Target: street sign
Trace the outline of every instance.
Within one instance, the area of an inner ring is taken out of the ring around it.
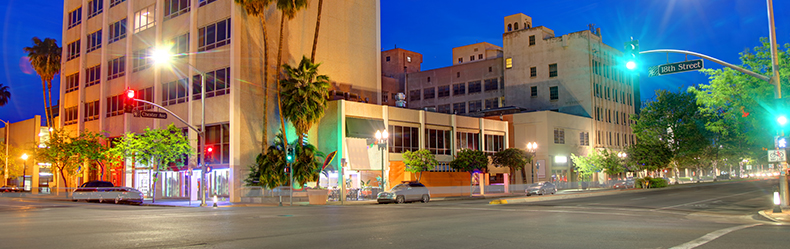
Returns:
[[[135,117],[151,118],[160,119],[167,119],[167,113],[163,112],[147,111],[141,111],[133,113],[135,114]]]
[[[654,66],[649,68],[648,73],[649,77],[665,75],[670,74],[691,71],[702,69],[704,66],[703,59],[696,59],[698,60],[693,60],[675,63],[666,64]]]
[[[768,150],[768,161],[771,162],[782,162],[786,161],[786,154],[785,150]]]

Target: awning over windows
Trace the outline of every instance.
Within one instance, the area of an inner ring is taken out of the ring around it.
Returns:
[[[374,138],[377,130],[383,130],[385,129],[383,120],[378,120],[366,119],[358,118],[346,117],[346,137],[365,138]],[[389,133],[392,134],[392,132]]]
[[[367,143],[367,139],[363,138],[346,138],[346,150],[348,161],[348,170],[381,170],[381,153],[377,146],[370,146]]]

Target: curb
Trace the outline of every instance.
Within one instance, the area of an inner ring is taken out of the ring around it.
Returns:
[[[758,214],[765,218],[770,220],[774,222],[781,223],[785,223],[772,217],[766,214],[764,210],[760,210],[762,211],[758,211]]]

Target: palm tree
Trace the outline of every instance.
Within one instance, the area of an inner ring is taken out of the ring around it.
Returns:
[[[242,7],[249,15],[258,17],[262,28],[264,57],[263,69],[264,75],[264,80],[261,86],[266,97],[264,98],[268,98],[270,95],[268,84],[268,42],[265,11],[269,4],[274,0],[235,0],[236,3],[242,6]],[[268,99],[264,99],[263,111],[263,131],[261,141],[261,154],[265,154],[266,149],[268,142]]]
[[[8,90],[8,86],[4,86],[3,84],[0,84],[0,107],[3,106],[5,106],[9,101],[11,97],[11,94]]]
[[[314,34],[314,38],[313,42],[311,55],[310,60],[310,62],[315,63],[315,55],[317,48],[317,43],[319,35],[319,31],[321,16],[322,10],[323,0],[319,0],[318,3],[317,15],[316,26]]]
[[[283,29],[286,16],[290,20],[294,18],[296,13],[300,10],[306,8],[308,3],[307,0],[277,0],[276,8],[281,10],[281,21],[279,35],[277,62],[276,72],[277,74],[277,82],[280,82],[281,71],[280,71],[283,43]],[[280,87],[280,84],[277,84],[278,108],[280,112],[280,118],[281,128],[283,131],[283,147],[288,148],[287,133],[285,127],[285,123],[282,105],[282,99]]]
[[[53,77],[60,72],[61,60],[61,53],[62,49],[57,44],[56,39],[46,38],[42,41],[37,37],[33,37],[32,40],[34,45],[31,47],[25,47],[24,51],[28,53],[29,59],[33,67],[42,79],[42,91],[45,103],[45,111],[47,118],[47,126],[51,128],[52,126],[52,117],[50,109],[52,106],[51,91]],[[49,98],[47,98],[47,93],[49,93]]]
[[[303,56],[302,60],[296,68],[289,65],[284,65],[286,73],[288,78],[280,81],[282,89],[281,96],[283,96],[283,107],[282,112],[286,118],[292,122],[297,132],[299,139],[296,141],[302,141],[303,137],[309,130],[313,124],[323,117],[326,108],[330,85],[328,76],[324,75],[318,75],[318,68],[320,64],[312,64],[309,59]]]

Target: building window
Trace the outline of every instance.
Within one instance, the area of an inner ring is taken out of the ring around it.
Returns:
[[[78,108],[79,107],[75,106],[74,107],[64,108],[65,115],[64,116],[65,119],[64,124],[67,125],[76,124],[78,121]]]
[[[519,28],[518,23],[514,23],[514,30],[518,30]]]
[[[153,64],[153,60],[150,55],[150,51],[152,51],[151,47],[147,48],[146,48],[134,51],[132,61],[133,59],[133,72],[137,72],[148,68]]]
[[[187,93],[188,79],[182,79],[166,83],[163,84],[162,93],[162,105],[165,106],[186,102],[187,98]]]
[[[470,57],[470,61],[474,61],[475,60],[475,56],[473,55],[471,56]]]
[[[68,29],[72,28],[80,24],[81,24],[81,20],[82,8],[80,7],[68,13],[68,18],[69,16],[68,23]]]
[[[391,61],[390,60],[390,56],[387,56],[386,59],[387,62]]]
[[[450,131],[448,130],[429,129],[425,129],[425,146],[432,154],[439,155],[450,155],[451,150],[450,148],[451,142]]]
[[[554,64],[550,64],[549,67],[549,77],[557,77],[558,74],[557,69],[557,65],[556,63]]]
[[[103,4],[104,0],[94,0],[88,2],[88,18],[90,18],[99,14],[102,13],[103,9]]]
[[[529,46],[532,46],[536,44],[536,39],[535,35],[531,35],[530,37],[529,35]]]
[[[438,89],[438,97],[440,98],[445,97],[449,97],[450,95],[450,86],[448,85],[444,85],[446,86],[439,86]]]
[[[499,83],[497,78],[492,78],[494,79],[487,79],[483,82],[485,82],[485,91],[489,91],[498,90]]]
[[[499,107],[499,102],[498,98],[492,98],[490,99],[486,99],[485,102],[485,109],[494,109]]]
[[[203,27],[198,30],[198,51],[205,51],[209,50],[229,44],[230,44],[231,34],[231,19],[229,18],[207,26]]]
[[[126,37],[126,20],[125,18],[123,19],[110,25],[109,26],[108,44],[117,41]]]
[[[558,100],[558,86],[553,86],[549,88],[550,92],[550,100]]]
[[[473,82],[469,82],[468,93],[470,94],[474,93],[478,93],[482,91],[481,81],[471,81]]]
[[[442,105],[438,105],[437,110],[437,112],[442,113],[447,113],[447,114],[451,113],[451,109],[450,104],[446,104]]]
[[[81,44],[80,40],[77,40],[73,42],[68,44],[67,47],[67,61],[77,58],[80,56],[80,44]]]
[[[387,92],[382,92],[382,103],[386,103],[390,101],[388,101],[389,95]]]
[[[182,35],[175,37],[171,41],[173,45],[172,50],[173,54],[177,57],[186,57],[189,51],[189,33],[187,33]]]
[[[554,143],[557,144],[563,144],[565,143],[564,134],[564,129],[556,128],[554,130]]]
[[[459,83],[453,85],[453,96],[464,95],[466,94],[466,83]]]
[[[108,64],[109,68],[108,69],[108,79],[106,80],[110,80],[121,77],[125,75],[125,56],[121,56],[121,57],[116,58],[109,61]]]
[[[425,99],[426,100],[435,98],[435,88],[431,87],[432,88],[427,88],[423,89],[423,99]]]
[[[488,72],[492,72],[492,67],[489,67],[488,70]]]
[[[205,135],[206,139],[206,147],[214,149],[211,153],[206,155],[205,159],[207,163],[215,165],[220,164],[229,164],[230,154],[230,131],[228,123],[222,124],[207,126]],[[198,138],[198,144],[200,144],[200,138]]]
[[[463,59],[462,58],[458,58],[458,63],[462,63],[463,61]]]
[[[112,96],[107,98],[107,106],[106,117],[110,117],[124,114],[124,103],[125,97],[122,93],[121,95]]]
[[[388,129],[391,133],[392,138],[388,139],[389,151],[391,153],[402,153],[406,151],[415,151],[419,150],[419,130],[417,127],[397,126],[390,125]]]
[[[537,86],[531,86],[531,97],[537,97],[538,95],[538,90]]]
[[[199,0],[199,6],[201,7],[214,2],[217,0]]]
[[[611,110],[607,110],[609,109],[605,110],[607,111],[607,122],[610,123],[611,123]]]
[[[87,68],[86,71],[86,86],[84,87],[87,87],[98,84],[100,83],[101,71],[101,66],[100,64],[93,67]]]
[[[412,101],[419,101],[421,98],[421,91],[419,90],[412,90],[411,92],[410,90],[409,100]]]
[[[66,76],[65,80],[66,82],[66,86],[65,93],[67,93],[75,91],[79,89],[79,72]]]
[[[466,112],[466,104],[465,102],[461,102],[459,103],[454,103],[453,106],[453,113],[456,114],[465,114]]]
[[[477,58],[482,60],[483,58],[483,54],[479,54],[478,56],[479,57]]]
[[[485,135],[485,148],[484,152],[485,152],[490,155],[492,155],[497,152],[504,150],[504,136],[502,135]]]
[[[192,1],[186,0],[166,0],[164,4],[164,20],[168,20],[190,11],[190,2]]]
[[[92,102],[86,103],[84,105],[85,114],[84,121],[88,121],[97,120],[99,117],[99,112],[100,102],[97,100]]]
[[[579,137],[580,145],[583,146],[589,146],[589,133],[587,132],[580,132],[580,139]]]
[[[427,77],[427,82],[431,82],[431,77]]]
[[[134,15],[134,30],[133,28],[134,33],[137,33],[152,27],[155,25],[155,5],[151,5],[138,11]]]
[[[530,70],[530,77],[536,77],[537,75],[537,68],[535,67],[531,67]]]
[[[457,78],[460,78],[461,74],[460,76],[460,72],[457,72]]]
[[[508,24],[507,29],[508,33],[510,31],[512,31],[512,24]]]
[[[512,58],[507,58],[506,61],[506,69],[508,69],[512,68]]]
[[[206,98],[228,94],[230,90],[230,69],[229,67],[206,73]],[[199,74],[193,76],[193,100],[200,99],[201,93],[201,75]]]
[[[456,132],[456,150],[459,151],[462,149],[478,150],[479,148],[479,133]]]
[[[410,56],[407,56],[407,61],[408,63],[412,62],[412,60]]]
[[[92,33],[87,36],[87,44],[88,42],[87,52],[90,52],[95,50],[101,48],[102,44],[102,39],[101,41],[102,34],[102,30],[95,31],[97,32]]]
[[[153,87],[147,87],[149,88],[142,89],[137,91],[137,95],[136,98],[139,99],[154,103],[153,102],[154,100],[153,91]],[[135,102],[135,109],[138,110],[149,110],[153,108],[153,105],[140,102]]]
[[[474,101],[469,101],[469,113],[472,113],[477,112],[482,110],[482,102],[481,100],[478,100]]]
[[[125,1],[126,0],[110,0],[110,7],[113,7]]]

